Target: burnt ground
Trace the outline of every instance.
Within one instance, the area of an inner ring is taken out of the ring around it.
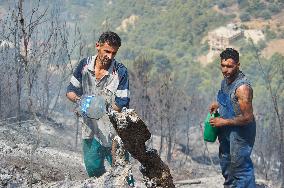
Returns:
[[[20,125],[10,121],[8,122],[0,121],[0,187],[29,187],[31,182],[33,187],[123,187],[124,179],[112,172],[108,171],[105,175],[98,179],[92,178],[88,179],[83,165],[82,156],[80,149],[80,141],[75,148],[76,138],[75,133],[76,131],[75,120],[73,116],[64,116],[60,114],[55,114],[52,120],[40,119],[41,123],[35,122],[27,122]],[[190,149],[186,151],[184,145],[175,144],[172,157],[172,161],[169,164],[166,160],[166,150],[163,151],[161,156],[163,160],[169,167],[176,187],[188,188],[217,188],[222,187],[223,179],[220,173],[218,162],[217,153],[218,143],[208,144],[208,152],[201,138],[202,134],[199,129],[193,127],[190,131],[192,135],[189,145]],[[142,176],[139,170],[139,165],[137,161],[132,158],[131,160],[134,177],[136,181],[136,187],[145,187],[142,181]],[[155,149],[159,148],[159,137],[154,135],[148,143],[148,146]],[[268,186],[261,187],[277,187],[266,181],[260,181]],[[119,169],[116,174],[125,173],[123,169]]]

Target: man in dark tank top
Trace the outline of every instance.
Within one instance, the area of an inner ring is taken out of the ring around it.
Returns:
[[[239,54],[235,49],[228,48],[220,54],[221,59],[220,68],[224,78],[221,83],[221,88],[217,95],[217,102],[213,102],[210,106],[210,113],[213,113],[219,110],[220,117],[212,118],[209,120],[211,125],[218,128],[219,151],[220,165],[222,170],[222,174],[225,179],[224,187],[245,188],[255,188],[255,181],[253,164],[250,157],[254,143],[256,131],[256,126],[253,111],[252,101],[253,97],[253,91],[250,83],[240,69]]]

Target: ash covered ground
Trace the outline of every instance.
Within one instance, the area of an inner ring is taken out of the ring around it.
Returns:
[[[100,178],[88,178],[84,168],[80,146],[80,133],[78,136],[77,148],[76,145],[76,119],[71,114],[70,116],[58,114],[54,114],[52,119],[39,118],[40,122],[26,120],[19,124],[14,120],[0,121],[0,187],[31,187],[116,187],[128,187],[125,180],[129,168],[132,168],[135,180],[135,187],[146,187],[143,182],[142,174],[139,171],[139,162],[132,158],[130,159],[131,164],[122,169],[113,169],[107,167],[108,171]],[[176,187],[213,188],[218,188],[222,187],[223,179],[220,172],[217,155],[218,147],[217,143],[207,145],[208,151],[202,139],[202,131],[197,127],[190,128],[191,139],[189,143],[189,149],[186,153],[184,146],[175,143],[171,163],[166,163],[166,150],[163,151],[161,156],[163,160],[170,168]],[[160,148],[160,136],[153,136],[147,143],[149,147],[156,149]],[[259,187],[272,187],[271,182],[260,181]]]

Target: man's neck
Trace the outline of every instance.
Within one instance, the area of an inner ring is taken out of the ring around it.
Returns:
[[[232,75],[234,76],[229,79],[227,79],[227,83],[230,84],[234,82],[237,78],[240,72],[239,70],[235,73],[237,74]]]
[[[94,68],[100,70],[105,69],[103,70],[108,70],[108,69],[110,66],[110,64],[103,63],[98,59],[100,58],[96,58]]]

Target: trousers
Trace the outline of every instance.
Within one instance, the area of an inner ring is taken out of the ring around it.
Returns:
[[[239,136],[238,131],[230,131],[230,132],[227,138],[221,136],[219,139],[220,144],[219,149],[219,155],[220,163],[222,174],[225,179],[224,185],[233,188],[255,188],[255,181],[254,170],[252,161],[250,157],[252,151],[252,147],[243,139]]]
[[[105,158],[110,165],[112,164],[112,162],[111,147],[105,147],[100,144],[97,140],[93,138],[94,139],[83,139],[82,143],[83,145],[83,154],[84,162],[87,173],[89,177],[99,177],[105,173],[106,172],[104,164],[104,162]]]

